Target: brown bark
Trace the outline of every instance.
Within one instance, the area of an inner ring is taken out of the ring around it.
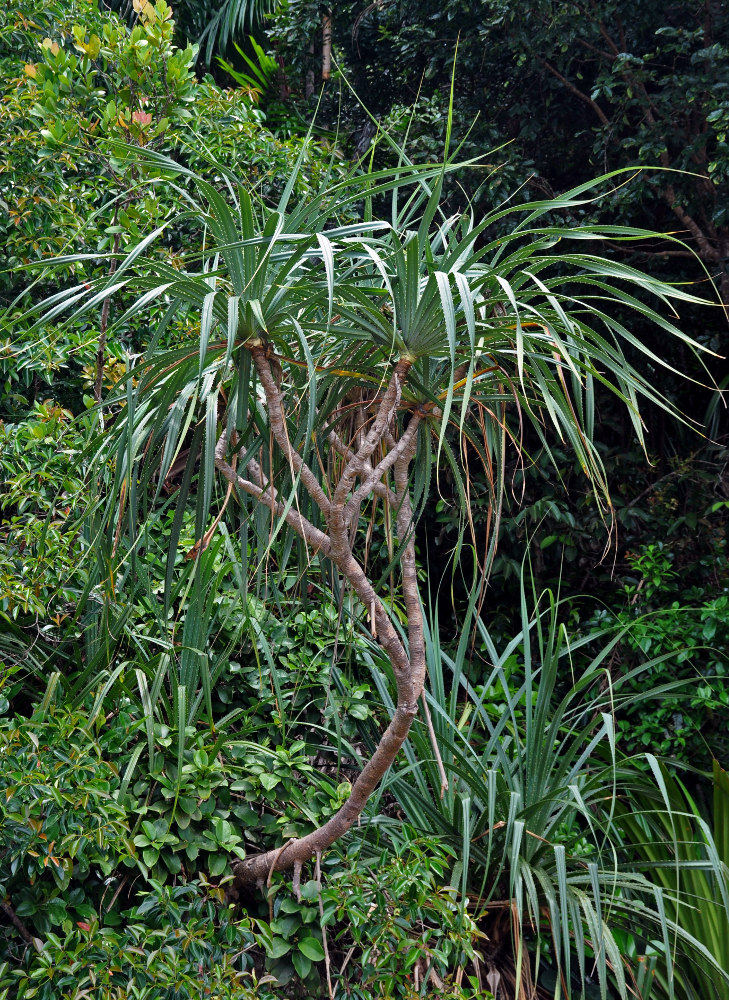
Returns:
[[[27,928],[17,915],[11,905],[7,900],[0,903],[0,909],[14,926],[25,943],[29,945],[33,945],[33,937]]]
[[[311,469],[290,443],[283,397],[272,368],[273,358],[262,345],[252,345],[251,351],[266,401],[272,435],[290,465],[295,489],[298,483],[305,488],[321,514],[327,530],[317,527],[297,510],[281,502],[275,489],[255,463],[248,463],[252,479],[246,479],[226,460],[227,440],[225,433],[219,439],[215,454],[216,467],[228,481],[271,509],[273,515],[284,517],[291,528],[315,550],[331,560],[371,616],[371,632],[391,661],[396,685],[396,710],[374,753],[355,780],[349,798],[334,816],[313,832],[276,849],[233,864],[234,890],[253,884],[264,885],[273,871],[293,868],[297,880],[301,865],[345,834],[362,813],[374,789],[394,761],[407,736],[424,688],[426,665],[423,619],[417,579],[409,472],[417,445],[417,430],[424,414],[416,410],[399,438],[394,422],[410,363],[402,358],[396,365],[368,429],[357,448],[348,448],[333,431],[328,443],[344,463],[329,498]],[[400,546],[402,587],[407,615],[408,650],[403,645],[385,607],[352,550],[353,535],[362,502],[371,495],[384,495],[397,511],[396,528]],[[391,468],[394,475],[394,490],[383,479]],[[386,455],[374,465],[375,452],[386,447]]]
[[[312,67],[306,70],[304,92],[307,100],[311,97],[314,91],[315,81],[314,71]],[[312,58],[315,52],[314,42],[312,41],[309,47],[309,53]]]
[[[326,81],[330,78],[331,72],[332,42],[332,18],[331,11],[327,11],[323,16],[322,21],[322,79]]]

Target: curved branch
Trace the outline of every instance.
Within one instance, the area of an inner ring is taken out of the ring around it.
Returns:
[[[286,419],[280,389],[277,383],[265,348],[261,345],[250,346],[250,352],[262,385],[268,407],[270,423],[274,438],[311,497],[325,516],[329,513],[330,502],[315,475],[291,444],[289,439]]]
[[[363,501],[373,490],[374,485],[380,481],[387,470],[394,465],[401,456],[409,450],[422,418],[421,414],[417,410],[412,416],[405,431],[400,439],[378,464],[367,471],[362,477],[363,481],[355,491],[345,507],[344,512],[345,521],[350,524],[358,513]]]
[[[400,401],[402,389],[412,364],[408,359],[401,358],[396,365],[372,423],[361,445],[346,463],[334,492],[327,520],[332,544],[332,559],[342,559],[351,556],[351,545],[348,534],[349,524],[345,515],[345,508],[348,494],[354,489],[356,480],[371,466],[370,459],[389,427]]]
[[[344,458],[348,460],[352,458],[354,453],[342,440],[335,430],[331,430],[328,435],[328,439],[330,444],[335,451]],[[395,494],[385,483],[379,482],[374,482],[372,486],[372,492],[380,498],[396,506],[398,501]],[[363,474],[369,475],[372,468],[371,463],[368,463],[364,470]]]
[[[592,109],[595,113],[603,125],[609,126],[609,120],[597,103],[573,84],[555,68],[543,58],[538,57],[538,61],[551,73],[572,93]]]
[[[329,536],[316,527],[297,510],[292,507],[286,509],[286,505],[277,499],[275,490],[269,484],[264,487],[240,476],[224,458],[227,445],[227,435],[225,431],[218,440],[215,450],[215,466],[223,475],[226,480],[256,499],[286,521],[315,551],[328,555],[331,543]],[[259,468],[258,474],[263,478]]]
[[[400,563],[403,593],[407,616],[407,623],[409,654],[411,673],[411,683],[419,698],[423,690],[426,674],[426,654],[423,615],[418,583],[415,550],[414,521],[409,490],[409,465],[415,453],[417,437],[413,435],[407,449],[398,458],[394,466],[395,485],[399,503],[396,522],[398,539],[403,549]]]
[[[664,199],[678,219],[692,235],[696,241],[700,256],[707,261],[715,262],[721,259],[720,251],[712,243],[695,220],[677,200],[675,190],[672,185],[668,185],[662,192]]]
[[[232,864],[235,879],[234,888],[255,884],[263,886],[270,872],[284,870],[307,861],[317,853],[323,851],[348,831],[360,816],[376,786],[385,774],[405,741],[417,709],[417,702],[398,706],[373,755],[355,780],[350,796],[337,813],[322,826],[301,838],[287,842],[285,852],[278,848]]]
[[[393,372],[387,389],[380,403],[376,416],[369,429],[362,444],[347,463],[334,492],[333,504],[342,504],[348,493],[353,489],[356,478],[360,475],[380,442],[399,404],[402,389],[412,362],[400,358]]]

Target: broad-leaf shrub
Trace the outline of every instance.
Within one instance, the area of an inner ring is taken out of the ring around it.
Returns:
[[[146,147],[160,147],[212,177],[210,155],[247,175],[262,198],[276,201],[298,159],[296,186],[300,194],[317,187],[323,174],[342,172],[331,144],[272,133],[263,114],[241,90],[223,90],[208,76],[199,81],[194,74],[195,49],[175,44],[172,11],[163,1],[145,4],[131,30],[116,14],[76,0],[22,1],[0,12],[0,209],[0,292],[6,306],[18,296],[26,304],[56,288],[43,277],[34,281],[23,270],[26,265],[75,249],[89,256],[65,269],[80,279],[93,277],[102,262],[94,256],[124,248],[186,205],[184,192],[132,159],[116,157],[109,143],[117,139]],[[0,393],[0,412],[23,410],[25,400],[53,393],[78,413],[92,374],[100,326],[81,318],[59,326],[48,322],[41,336],[28,336],[26,325],[18,322],[19,311],[11,310],[0,324],[0,372],[5,375],[4,397]],[[146,342],[148,326],[130,323],[108,342],[111,364],[104,384],[111,385],[119,378],[127,351]],[[176,267],[180,245],[168,240],[158,249],[162,257]],[[171,324],[170,337],[179,336],[179,324]]]
[[[601,625],[612,620],[626,629],[621,651],[621,671],[627,671],[642,658],[656,658],[655,665],[643,676],[632,681],[632,688],[660,690],[662,686],[679,678],[685,681],[683,688],[672,697],[663,697],[625,708],[617,723],[627,752],[639,752],[644,750],[699,766],[709,767],[712,755],[723,757],[729,749],[725,723],[729,716],[729,574],[723,544],[717,546],[714,559],[714,572],[719,585],[687,587],[674,563],[677,553],[669,541],[647,543],[628,553],[629,573],[623,586],[624,607],[616,612],[601,612],[595,618]]]
[[[425,982],[438,997],[462,994],[452,986],[456,970],[465,968],[481,950],[481,935],[459,891],[461,864],[458,852],[435,836],[421,836],[405,824],[393,836],[389,845],[378,851],[366,843],[348,856],[346,869],[330,872],[322,896],[325,922],[332,939],[331,946],[341,955],[351,954],[346,995],[360,1000],[371,997],[383,998],[416,996]],[[316,898],[318,884],[310,882],[301,889],[305,898]]]
[[[43,937],[54,927],[69,933],[75,920],[88,918],[94,911],[94,899],[100,892],[102,879],[112,873],[121,857],[134,854],[126,810],[116,801],[114,793],[119,783],[119,771],[110,758],[108,739],[86,715],[53,710],[28,719],[6,720],[0,729],[0,896],[9,898],[17,915],[31,927],[34,935]]]
[[[95,1000],[196,1000],[203,995],[211,1000],[264,1000],[272,994],[259,990],[252,958],[248,953],[255,942],[249,920],[235,916],[232,909],[223,907],[199,885],[179,885],[173,888],[153,883],[141,894],[139,904],[119,912],[105,912],[101,922],[97,913],[46,934],[37,951],[29,948],[20,965],[0,965],[0,987],[8,991],[0,996],[22,1000],[66,1000],[70,997],[94,996]]]
[[[60,605],[73,599],[82,585],[83,573],[79,566],[82,550],[79,530],[73,523],[88,496],[79,457],[83,447],[83,427],[73,424],[70,412],[48,400],[34,405],[25,420],[14,423],[0,423],[0,477],[5,484],[0,503],[0,610],[11,616],[36,615],[48,622],[61,613]]]

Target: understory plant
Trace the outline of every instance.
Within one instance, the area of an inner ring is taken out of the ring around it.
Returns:
[[[336,812],[313,830],[232,864],[236,890],[265,885],[275,871],[293,868],[295,892],[299,893],[302,866],[352,829],[402,747],[420,709],[444,790],[448,781],[424,692],[428,666],[428,642],[416,559],[415,528],[439,464],[446,463],[468,518],[467,456],[481,460],[489,476],[492,523],[499,519],[504,452],[520,446],[518,423],[529,422],[545,445],[553,435],[571,450],[604,504],[609,492],[593,437],[596,393],[609,390],[623,402],[640,441],[639,396],[669,407],[654,388],[654,373],[664,362],[642,345],[624,317],[655,324],[667,335],[692,344],[664,313],[691,295],[595,252],[595,243],[633,238],[638,233],[617,227],[556,225],[552,220],[590,200],[610,176],[553,200],[503,207],[476,221],[468,212],[446,218],[440,208],[442,185],[453,164],[403,165],[399,171],[355,172],[294,203],[295,170],[275,210],[254,197],[245,181],[219,163],[220,189],[160,153],[113,144],[115,156],[133,155],[162,177],[180,177],[198,192],[179,221],[205,230],[204,244],[189,250],[181,242],[175,266],[151,252],[156,240],[180,238],[171,222],[148,234],[127,253],[113,255],[115,274],[57,294],[25,315],[39,330],[50,317],[73,322],[121,291],[132,304],[115,322],[120,327],[155,304],[164,307],[164,320],[101,409],[105,424],[87,453],[98,469],[112,467],[94,545],[108,560],[110,582],[118,571],[134,576],[164,499],[163,486],[178,456],[187,455],[167,555],[161,621],[175,612],[183,571],[197,601],[195,617],[184,622],[184,672],[161,678],[177,711],[187,703],[188,683],[203,681],[200,702],[210,698],[205,616],[209,614],[207,564],[225,520],[237,551],[242,594],[275,547],[275,571],[300,573],[302,584],[347,597],[387,659],[394,696],[390,721]],[[592,888],[593,871],[608,879],[609,868],[597,859],[575,875],[574,892],[549,896],[559,967],[570,981],[571,934],[591,920],[591,941],[578,951],[577,974],[585,981],[592,947],[604,990],[608,962],[621,995],[628,989],[609,935],[601,936],[603,896]],[[548,809],[536,809],[534,831],[516,816],[517,797],[506,820],[513,843],[547,837],[554,822]],[[368,519],[381,514],[389,562],[376,577],[366,565]],[[195,498],[195,542],[181,571],[179,542],[188,499]],[[195,319],[193,336],[167,347],[164,332],[175,316]],[[534,912],[539,910],[539,881],[515,870],[515,885]],[[506,765],[508,712],[492,738],[493,750]],[[623,345],[644,359],[650,374],[640,374],[624,356]],[[518,958],[514,981],[526,990],[526,965]],[[355,205],[362,211],[361,222],[342,222]],[[559,849],[555,861],[558,884],[566,873]],[[486,850],[498,840],[485,824]],[[572,762],[589,751],[573,749]]]
[[[632,854],[664,896],[667,913],[680,931],[697,943],[685,961],[676,957],[676,935],[649,942],[650,952],[645,958],[656,980],[655,996],[668,996],[673,992],[690,1000],[713,996],[725,1000],[729,995],[729,836],[729,776],[717,760],[713,762],[708,811],[703,810],[684,782],[651,755],[650,762],[656,780],[654,788],[619,804],[618,822],[630,841]]]
[[[83,920],[68,921],[32,944],[22,965],[14,954],[11,961],[0,964],[0,998],[22,1000],[62,1000],[92,996],[98,1000],[121,1000],[130,996],[138,1000],[192,1000],[202,995],[217,1000],[274,1000],[275,994],[269,992],[270,977],[258,976],[249,953],[255,941],[250,920],[237,918],[230,908],[223,908],[200,886],[191,884],[166,887],[153,883],[139,896],[137,904],[115,913],[105,913],[103,920],[90,906]]]
[[[615,713],[651,700],[676,697],[681,679],[636,692],[633,683],[664,666],[671,653],[649,660],[613,681],[609,658],[625,638],[625,628],[570,637],[562,620],[563,605],[547,592],[529,602],[523,585],[519,629],[498,647],[481,619],[467,618],[454,656],[442,648],[436,616],[426,632],[430,712],[443,765],[434,758],[426,725],[419,719],[412,728],[401,760],[383,781],[382,796],[392,795],[409,825],[435,835],[459,857],[452,875],[484,936],[477,951],[492,980],[510,996],[529,997],[533,988],[552,986],[560,996],[581,995],[591,982],[601,996],[610,988],[648,998],[652,973],[646,980],[646,969],[658,970],[666,995],[681,996],[680,983],[696,980],[695,963],[699,955],[704,978],[724,996],[729,984],[722,931],[729,912],[729,880],[723,852],[725,803],[718,803],[714,835],[653,756],[625,756],[615,724]],[[381,696],[392,712],[386,664],[372,643],[371,666]],[[483,665],[482,683],[469,683],[475,660]],[[398,824],[383,816],[376,823],[385,834]],[[715,776],[717,795],[726,795],[726,777]],[[360,734],[369,746],[373,738],[362,725]]]
[[[727,679],[727,637],[729,633],[729,589],[726,585],[726,561],[721,543],[717,545],[712,558],[715,586],[686,588],[679,570],[674,568],[674,553],[668,538],[665,543],[659,542],[642,545],[627,555],[630,576],[623,588],[625,607],[614,616],[621,625],[628,626],[621,651],[623,663],[630,665],[641,657],[671,653],[651,676],[651,686],[659,686],[665,681],[680,675],[687,681],[683,696],[627,713],[620,725],[628,745],[635,749],[649,749],[658,755],[682,759],[707,768],[713,756],[725,757],[727,749],[727,734],[722,722],[729,703],[729,683]],[[596,616],[602,623],[609,619],[609,612],[603,611]]]

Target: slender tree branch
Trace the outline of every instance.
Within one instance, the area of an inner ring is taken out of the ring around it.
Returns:
[[[270,424],[275,439],[295,473],[299,475],[306,490],[325,516],[329,513],[330,502],[313,472],[290,443],[285,413],[280,389],[274,377],[271,365],[263,345],[250,347],[250,351],[263,388],[268,407]]]
[[[386,471],[393,466],[400,456],[410,449],[414,437],[417,433],[423,415],[417,411],[412,415],[407,428],[400,439],[378,464],[366,472],[362,477],[362,483],[355,491],[345,507],[344,514],[346,523],[352,523],[359,513],[359,509],[365,497],[372,493],[375,484],[381,481]]]
[[[422,609],[418,584],[415,554],[413,517],[409,491],[409,465],[417,447],[417,439],[412,437],[408,448],[397,459],[394,470],[399,506],[397,517],[397,532],[401,543],[407,538],[402,558],[403,591],[407,610],[409,647],[411,664],[416,675],[415,683],[419,685],[425,720],[440,779],[440,797],[448,788],[448,782],[424,690],[427,667]],[[391,439],[388,443],[394,452],[398,444]]]
[[[380,442],[399,404],[402,388],[412,364],[405,359],[400,359],[393,372],[388,386],[382,398],[376,415],[362,443],[345,467],[333,495],[333,504],[342,504],[349,492],[353,489],[356,478],[360,475]]]
[[[640,246],[624,247],[611,241],[606,241],[606,245],[610,246],[615,251],[633,256],[656,257],[663,258],[674,257],[695,260],[696,256],[695,253],[689,250],[673,250],[653,251],[642,248]]]
[[[289,526],[316,551],[331,559],[351,586],[365,607],[375,611],[374,624],[377,639],[387,653],[392,663],[396,678],[408,675],[410,665],[407,654],[390,619],[386,609],[360,565],[349,550],[342,558],[334,555],[330,537],[315,526],[291,506],[286,511],[286,506],[270,492],[271,487],[264,488],[240,476],[227,462],[224,457],[227,444],[227,437],[224,433],[217,442],[215,453],[215,465],[225,478],[269,508],[279,517],[284,517]]]
[[[340,436],[333,430],[329,432],[328,439],[333,449],[344,458],[348,460],[354,456],[354,452],[342,441]],[[385,483],[379,482],[373,482],[372,487],[372,491],[376,496],[393,504],[397,505],[397,499],[395,494]],[[370,462],[364,469],[365,474],[369,474],[369,470],[373,469]]]
[[[592,51],[601,57],[613,62],[617,57],[614,53],[606,52],[582,38],[577,38],[577,43]]]
[[[411,367],[411,362],[406,359],[400,359],[396,365],[386,390],[380,402],[376,415],[359,447],[345,465],[333,494],[331,506],[327,520],[332,544],[332,559],[342,559],[351,554],[351,542],[349,536],[349,523],[344,515],[348,494],[354,489],[356,480],[371,465],[370,460],[375,450],[380,444],[389,427],[400,401],[403,384]]]
[[[286,505],[276,498],[275,492],[270,485],[263,487],[240,476],[224,458],[227,446],[227,434],[224,432],[219,439],[215,451],[215,466],[223,474],[224,478],[272,510],[277,516],[285,518],[286,522],[315,550],[327,555],[331,545],[330,537],[311,523],[297,510],[291,507],[287,510]]]
[[[601,35],[605,40],[612,51],[617,55],[620,50],[607,30],[602,20],[599,15],[597,5],[595,0],[590,0],[590,7],[596,19],[595,22]]]
[[[205,532],[201,539],[197,540],[190,550],[186,553],[185,558],[188,560],[196,559],[201,551],[205,551],[208,547],[218,525],[224,514],[229,502],[233,487],[233,480],[230,478],[223,504],[218,514],[210,528]],[[233,470],[235,470],[237,455],[234,459]]]
[[[5,901],[0,902],[0,909],[15,927],[18,932],[25,943],[29,945],[33,945],[33,936],[18,916],[9,902]]]
[[[720,259],[720,254],[717,248],[712,245],[709,239],[696,221],[677,200],[675,190],[672,185],[668,185],[662,192],[663,197],[675,215],[695,239],[702,257],[706,260],[714,262]]]
[[[396,520],[398,541],[402,548],[400,563],[403,595],[406,609],[409,653],[411,673],[412,696],[416,701],[422,694],[427,670],[423,615],[418,582],[415,549],[414,523],[409,488],[409,466],[416,450],[417,438],[413,437],[408,448],[396,461],[394,467],[395,485],[399,503]]]
[[[538,57],[538,61],[551,73],[572,93],[592,109],[595,113],[603,125],[609,126],[609,120],[597,103],[573,84],[554,67],[543,58]]]

